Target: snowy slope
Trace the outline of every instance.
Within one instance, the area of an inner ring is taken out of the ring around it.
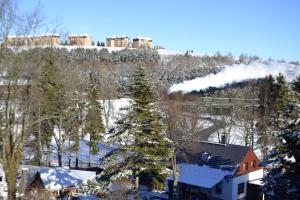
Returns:
[[[300,75],[300,65],[296,65],[292,64],[276,62],[262,62],[256,61],[249,64],[250,65],[241,64],[237,64],[229,66],[225,66],[223,70],[216,74],[210,74],[206,77],[196,78],[192,80],[183,81],[182,83],[175,84],[169,88],[169,93],[176,92],[189,93],[193,91],[197,91],[204,90],[210,87],[222,87],[227,84],[231,84],[235,82],[239,82],[247,80],[252,79],[264,78],[265,76],[270,75],[276,76],[280,73],[286,76],[287,80],[290,81],[294,80],[296,76]]]

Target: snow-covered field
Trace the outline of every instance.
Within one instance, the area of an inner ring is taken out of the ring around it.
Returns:
[[[109,152],[117,147],[116,145],[112,145],[108,146],[104,144],[98,144],[99,149],[99,153],[95,155],[89,155],[89,148],[88,144],[89,140],[89,135],[87,135],[82,139],[80,140],[78,158],[80,163],[84,165],[90,162],[92,166],[98,166],[99,163],[99,159],[106,155]],[[111,100],[104,100],[98,101],[103,104],[103,108],[106,110],[110,109],[110,114],[108,118],[108,126],[107,130],[115,126],[115,122],[120,119],[127,112],[121,109],[129,105],[131,100],[124,98],[119,99]],[[69,159],[71,159],[71,164],[74,165],[76,156],[75,152],[69,153],[69,144],[67,140],[64,143],[64,151],[62,159],[64,164],[68,164]],[[57,145],[55,140],[53,136],[51,143],[53,147],[53,152],[51,158],[51,164],[54,166],[58,166],[57,153]],[[54,131],[57,138],[59,133],[57,128]],[[103,118],[105,121],[105,117],[103,113]],[[45,158],[46,160],[46,155]]]

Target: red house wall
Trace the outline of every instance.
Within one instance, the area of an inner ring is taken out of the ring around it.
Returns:
[[[260,161],[257,157],[253,151],[253,150],[249,149],[246,155],[240,164],[239,169],[236,174],[237,176],[247,174],[247,173],[255,171],[261,169],[261,167],[259,167]],[[248,163],[248,171],[245,171],[244,168],[244,163],[248,162],[246,163]],[[251,165],[251,161],[252,161],[255,160],[256,164],[257,165],[253,168]]]

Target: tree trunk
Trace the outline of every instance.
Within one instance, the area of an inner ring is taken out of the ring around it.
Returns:
[[[171,193],[172,193],[172,199],[174,200],[178,199],[178,173],[176,157],[176,152],[172,158],[172,162],[173,178],[173,185]]]
[[[88,163],[88,167],[91,167],[91,146],[89,146],[89,150]],[[90,139],[90,141],[91,141],[91,140]]]
[[[251,129],[252,129],[251,133],[252,131],[251,136],[251,148],[254,149],[254,127],[255,129],[254,124],[254,116],[255,112],[254,109],[254,105],[252,105],[252,114]]]
[[[69,147],[68,152],[69,153],[68,160],[68,165],[70,169],[71,167],[71,155],[72,157],[71,153],[72,154],[70,149],[71,145],[71,142],[69,137],[68,144],[68,149]]]
[[[59,123],[59,139],[57,147],[58,147],[58,153],[57,151],[58,155],[58,159],[59,167],[62,167],[62,158],[63,146],[62,135],[61,131],[62,127],[62,117],[60,114]]]
[[[137,192],[138,192],[139,184],[139,175],[136,175],[135,180],[134,190]]]
[[[10,164],[7,166],[6,173],[7,191],[8,190],[7,194],[8,196],[8,200],[15,200],[16,198],[16,194],[17,190],[16,185],[16,177],[17,169],[15,165],[14,161],[10,161]]]
[[[58,157],[58,161],[59,167],[62,167],[62,156],[59,152]]]
[[[76,151],[75,165],[75,169],[78,169],[78,151]]]
[[[51,149],[50,144],[47,144],[48,153],[47,154],[47,166],[50,167],[51,165]]]
[[[39,121],[38,124],[38,153],[37,151],[38,155],[38,164],[40,167],[43,163],[43,153],[42,144],[41,140],[42,142],[41,131],[41,120],[40,120]],[[40,119],[41,116],[40,109],[40,104],[39,106],[39,110],[38,108],[39,114],[38,113],[39,117],[39,118]]]

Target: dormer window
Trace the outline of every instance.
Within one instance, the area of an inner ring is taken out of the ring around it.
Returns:
[[[204,152],[201,156],[201,161],[206,162],[212,157],[208,154],[210,153]]]
[[[249,168],[248,163],[249,162],[245,162],[244,165],[244,171],[248,171]]]
[[[256,160],[252,160],[254,161],[251,161],[251,167],[254,168],[256,167]]]

